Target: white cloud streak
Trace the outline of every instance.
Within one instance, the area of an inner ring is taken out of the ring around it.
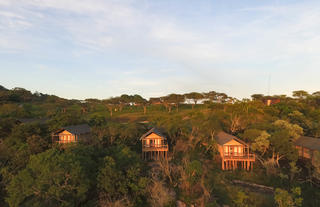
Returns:
[[[196,74],[203,77],[203,85],[209,85],[212,77],[216,82],[219,78],[213,76],[230,76],[222,70],[237,70],[238,78],[248,73],[261,74],[255,64],[268,65],[274,70],[283,70],[283,66],[297,70],[295,65],[304,61],[311,61],[315,62],[309,66],[311,69],[319,66],[319,61],[315,61],[320,51],[320,10],[316,6],[301,3],[283,6],[271,6],[240,8],[232,11],[223,22],[219,22],[224,16],[212,16],[202,17],[205,23],[199,26],[194,23],[187,22],[174,14],[170,15],[164,15],[160,12],[150,11],[148,5],[140,2],[131,0],[125,1],[85,0],[5,0],[0,2],[0,51],[5,52],[31,52],[41,53],[43,48],[47,47],[42,40],[47,38],[51,41],[57,41],[61,39],[73,45],[72,54],[78,57],[85,56],[89,53],[93,54],[110,53],[126,53],[142,57],[144,56],[169,62],[190,74]],[[136,87],[140,89],[141,80],[129,82],[120,78],[119,82],[125,82],[124,87]],[[180,79],[176,76],[171,80],[176,83]],[[144,82],[145,87],[151,87],[149,82]],[[49,34],[51,27],[55,34]],[[250,19],[242,17],[251,17]]]

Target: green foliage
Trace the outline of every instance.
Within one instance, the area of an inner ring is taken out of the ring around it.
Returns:
[[[301,188],[297,187],[296,188],[292,188],[290,194],[288,191],[278,188],[276,189],[274,197],[277,206],[282,207],[297,207],[302,206],[302,198],[300,197],[301,193]]]
[[[274,122],[274,125],[280,129],[286,130],[289,134],[291,140],[294,141],[298,138],[303,134],[303,130],[299,125],[295,124],[291,124],[288,122],[284,120],[278,120]]]
[[[235,206],[238,207],[246,207],[250,206],[248,204],[249,197],[246,193],[242,191],[238,191],[236,197],[234,201]]]
[[[246,129],[243,134],[242,137],[247,140],[251,142],[254,142],[256,138],[260,136],[262,132],[261,130],[257,129]]]
[[[265,131],[261,131],[261,133],[255,140],[251,147],[253,151],[259,151],[263,155],[267,150],[269,148],[270,142],[269,140],[270,134],[269,134]]]
[[[21,171],[13,178],[8,187],[8,196],[7,201],[11,207],[18,206],[77,206],[86,199],[86,195],[88,192],[92,183],[89,178],[89,175],[85,173],[88,163],[93,161],[88,158],[83,158],[81,155],[73,153],[65,153],[56,149],[52,149],[39,154],[31,156],[30,160],[27,165],[26,168]],[[86,162],[80,162],[80,158],[85,159]]]
[[[193,185],[200,181],[199,180],[202,174],[202,163],[197,160],[192,160],[186,167],[186,172],[188,176],[188,179],[191,184],[192,185]]]
[[[297,91],[293,91],[293,97],[296,97],[302,99],[303,98],[307,98],[309,95],[309,93],[303,90],[299,90]]]
[[[63,99],[55,96],[31,92],[21,88],[10,90],[0,87],[0,206],[6,206],[4,198],[13,206],[115,206],[149,206],[156,203],[150,201],[150,184],[160,181],[166,195],[175,196],[187,203],[199,206],[215,206],[225,204],[233,206],[269,206],[270,197],[242,188],[235,188],[229,181],[236,178],[287,190],[293,186],[300,186],[303,190],[301,195],[295,189],[289,192],[278,190],[276,200],[281,203],[288,201],[288,205],[299,206],[300,198],[304,197],[304,204],[308,206],[318,206],[320,193],[318,189],[312,185],[311,177],[319,179],[320,157],[318,152],[314,153],[313,163],[309,163],[310,167],[305,167],[308,163],[297,161],[298,155],[293,143],[301,135],[320,137],[320,104],[319,91],[311,95],[303,91],[294,92],[295,98],[283,96],[265,96],[261,94],[252,95],[253,102],[248,99],[239,101],[219,92],[176,94],[150,99],[150,102],[138,95],[123,95],[104,100],[88,99],[84,102]],[[233,134],[248,142],[258,161],[254,165],[254,171],[249,173],[240,171],[230,172],[221,172],[215,136],[221,130]],[[153,126],[161,127],[168,140],[171,160],[159,171],[158,180],[148,181],[154,178],[154,169],[146,170],[140,158],[141,148],[140,136]],[[61,127],[88,122],[92,128],[93,140],[85,146],[78,145],[62,147],[52,146],[50,133]],[[17,118],[36,118],[45,117],[51,119],[45,124],[18,124]],[[279,99],[280,103],[267,106],[262,102],[266,99]],[[184,104],[185,98],[193,99],[192,106]],[[208,100],[205,104],[196,104],[202,97]],[[153,198],[162,199],[154,188]]]
[[[127,147],[116,147],[111,150],[111,154],[105,157],[97,178],[98,182],[98,188],[105,198],[109,200],[114,201],[118,200],[124,197],[128,197],[136,203],[143,203],[145,193],[145,189],[148,183],[148,178],[143,176],[142,171],[143,171],[142,166],[137,156],[134,152],[130,151]]]

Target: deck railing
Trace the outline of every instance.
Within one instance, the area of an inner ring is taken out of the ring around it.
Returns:
[[[231,154],[223,155],[223,158],[226,159],[244,159],[255,160],[255,154],[247,153],[249,154],[238,153],[234,153],[236,154]]]
[[[59,140],[54,142],[61,144],[64,143],[74,143],[78,141],[71,140],[73,141],[69,140]]]
[[[144,147],[142,148],[168,148],[168,144],[146,144],[142,146]]]

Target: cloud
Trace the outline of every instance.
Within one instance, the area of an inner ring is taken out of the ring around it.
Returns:
[[[156,93],[174,88],[195,88],[202,89],[219,86],[227,88],[232,84],[242,85],[244,80],[256,85],[261,85],[261,76],[271,72],[284,74],[289,72],[297,74],[299,67],[307,66],[311,70],[319,67],[318,55],[320,51],[320,12],[319,5],[304,3],[273,5],[269,2],[265,5],[251,6],[242,5],[235,9],[228,9],[223,12],[209,10],[203,13],[191,11],[187,13],[183,13],[186,8],[182,5],[168,12],[154,1],[140,1],[130,0],[118,1],[96,0],[5,0],[0,2],[0,47],[1,53],[21,53],[30,55],[36,59],[40,56],[44,56],[54,62],[60,62],[62,58],[68,59],[68,63],[82,67],[81,63],[92,57],[92,67],[112,68],[116,64],[123,66],[116,72],[122,71],[124,76],[131,76],[131,78],[117,77],[112,87],[125,81],[125,88],[144,90],[146,94],[151,94],[151,88],[159,88]],[[159,67],[167,71],[160,76],[172,77],[169,82],[164,77],[158,78]],[[153,85],[144,79],[150,77],[160,79]],[[94,63],[98,58],[100,63]],[[209,7],[216,8],[217,4]]]

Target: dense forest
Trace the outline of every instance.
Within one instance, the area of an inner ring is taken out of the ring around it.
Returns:
[[[282,207],[305,206],[320,206],[320,154],[314,163],[299,157],[293,142],[301,136],[320,137],[320,91],[310,94],[305,91],[294,91],[292,98],[284,95],[270,96],[255,93],[251,99],[238,100],[225,94],[212,91],[205,93],[172,94],[147,100],[139,95],[123,95],[102,100],[95,99],[77,100],[70,100],[37,92],[33,93],[23,88],[15,88],[10,90],[0,86],[0,206],[99,206],[103,207],[110,206],[208,206],[233,206],[237,207],[256,206],[277,206]],[[253,170],[247,171],[241,169],[222,171],[215,136],[220,130],[236,136],[249,144],[256,157]],[[139,138],[152,127],[159,127],[168,138],[169,150],[169,159],[155,162],[145,161],[141,158],[141,142]],[[88,124],[93,132],[91,142],[62,145],[52,143],[51,134],[62,127],[84,123]],[[236,184],[234,179],[273,188],[272,192],[262,192],[253,188]]]

